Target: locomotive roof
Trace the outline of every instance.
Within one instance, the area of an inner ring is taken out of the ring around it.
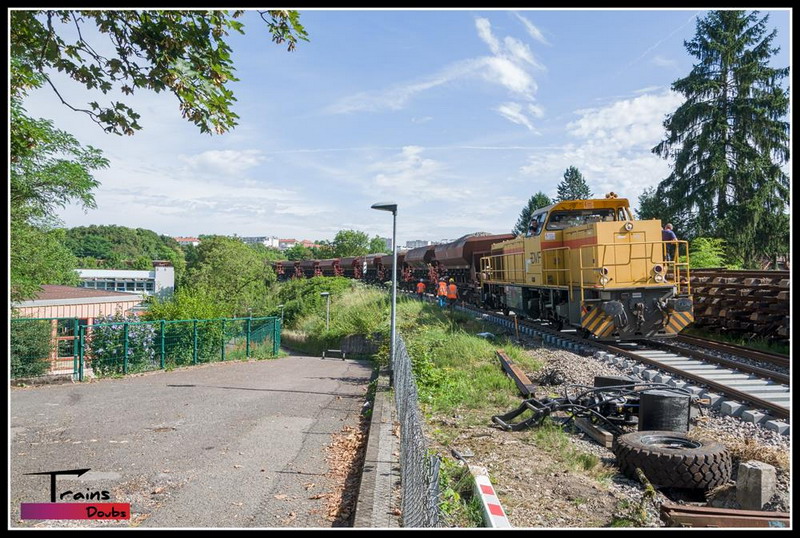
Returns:
[[[629,207],[629,201],[624,198],[606,198],[602,199],[568,200],[555,203],[535,210],[532,215],[538,215],[542,213],[548,213],[552,210],[568,210],[583,209],[606,208],[610,208]]]

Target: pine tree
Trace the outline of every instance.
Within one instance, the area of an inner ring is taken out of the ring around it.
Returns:
[[[550,198],[540,191],[531,197],[526,205],[521,212],[520,216],[512,231],[513,234],[518,235],[524,235],[527,231],[530,224],[532,214],[537,210],[553,203]]]
[[[570,166],[565,171],[562,182],[558,185],[556,201],[588,199],[592,197],[592,193],[579,170],[575,166]]]
[[[789,68],[773,68],[768,65],[770,57],[780,50],[772,45],[777,31],[767,32],[768,15],[759,20],[757,11],[747,14],[743,11],[711,11],[707,17],[698,20],[694,40],[684,43],[689,53],[698,59],[689,75],[674,82],[671,89],[685,96],[686,101],[664,121],[667,137],[652,149],[655,154],[672,161],[673,172],[658,186],[658,195],[664,197],[673,212],[691,215],[696,228],[692,234],[726,238],[730,253],[747,266],[756,266],[762,257],[788,251],[788,223],[789,179],[780,166],[789,160],[787,111],[789,102],[788,89],[781,86],[781,81],[788,76]]]

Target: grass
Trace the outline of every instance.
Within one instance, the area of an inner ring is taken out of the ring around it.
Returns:
[[[461,465],[449,458],[442,458],[439,475],[440,497],[440,508],[445,519],[450,526],[465,528],[484,527],[481,501],[474,494],[472,485],[473,479],[466,465]]]
[[[584,473],[591,477],[600,481],[604,481],[616,474],[615,470],[603,464],[596,455],[579,450],[571,443],[569,434],[565,432],[562,426],[551,419],[547,417],[539,427],[528,432],[524,439],[546,452],[563,466],[573,471]]]

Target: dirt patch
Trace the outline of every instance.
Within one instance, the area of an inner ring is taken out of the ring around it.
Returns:
[[[325,498],[326,517],[333,522],[333,527],[352,527],[360,480],[366,449],[368,426],[368,418],[362,415],[357,427],[344,426],[340,433],[334,434],[331,444],[326,447],[326,459],[330,470],[328,474],[335,484],[334,489],[328,493],[312,495],[311,498]]]

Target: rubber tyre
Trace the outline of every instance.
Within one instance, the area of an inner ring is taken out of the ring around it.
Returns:
[[[708,490],[727,483],[731,476],[732,464],[730,454],[725,446],[716,442],[690,440],[687,435],[679,432],[661,431],[638,431],[619,436],[614,440],[613,449],[620,471],[630,478],[637,479],[636,468],[640,468],[644,474],[653,485],[663,487],[697,489]]]

